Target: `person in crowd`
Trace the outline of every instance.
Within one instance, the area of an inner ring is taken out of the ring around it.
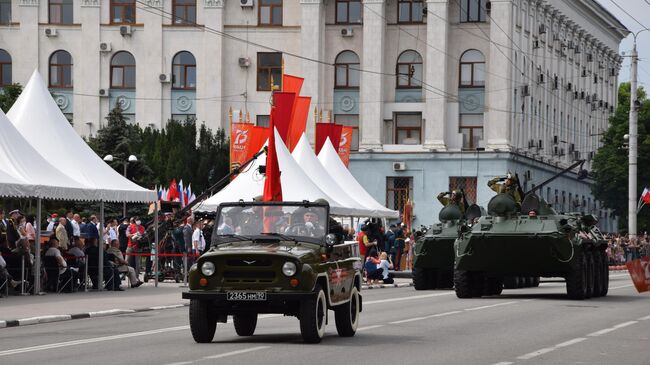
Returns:
[[[4,244],[7,240],[7,231],[8,221],[5,217],[5,212],[3,208],[0,208],[0,245]]]
[[[25,260],[25,266],[32,266],[34,262],[34,256],[31,250],[29,240],[25,237],[23,237],[18,240],[16,247],[11,252],[15,255],[24,256]]]
[[[183,239],[185,243],[188,254],[193,254],[193,246],[192,242],[193,242],[192,238],[194,230],[193,228],[194,224],[194,217],[188,216],[185,223],[183,226]],[[192,256],[188,258],[188,265],[192,265],[195,260],[196,259]]]
[[[53,213],[50,218],[50,220],[47,226],[46,230],[49,232],[54,232],[59,220],[58,215],[59,214]]]
[[[133,267],[129,266],[127,261],[124,258],[119,248],[119,240],[115,239],[110,241],[110,246],[105,253],[112,255],[113,262],[117,267],[118,271],[123,273],[127,273],[129,280],[131,284],[131,288],[136,288],[142,285],[144,283],[139,280],[138,276]]]
[[[109,242],[112,242],[113,240],[117,240],[121,245],[119,238],[118,227],[118,223],[117,219],[110,219],[107,225],[107,233]]]
[[[118,235],[118,239],[120,243],[120,250],[124,253],[126,252],[128,245],[128,241],[127,232],[129,225],[129,221],[127,217],[122,218],[122,222],[117,228]]]
[[[76,270],[69,269],[67,262],[63,257],[59,248],[59,244],[60,242],[56,239],[51,239],[49,242],[47,251],[45,252],[44,256],[48,257],[51,256],[55,257],[59,268],[59,280],[64,282],[71,278],[74,283],[76,277]]]
[[[179,254],[186,254],[186,245],[183,232],[184,225],[183,221],[180,220],[174,223],[174,227],[172,231],[172,237],[174,244],[174,253]],[[182,257],[174,257],[174,262],[177,267],[182,267]]]
[[[84,249],[85,247],[84,241],[80,238],[75,238],[74,244],[72,246],[67,252],[67,255],[76,257],[77,261],[82,262],[84,261],[85,255]]]
[[[59,219],[59,223],[57,227],[56,226],[55,234],[61,248],[65,251],[67,251],[69,247],[70,243],[69,237],[68,234],[66,227],[67,223],[67,219],[63,217],[62,217],[60,218]]]
[[[70,222],[72,226],[73,230],[73,240],[70,241],[73,242],[75,237],[81,237],[81,230],[80,228],[81,218],[79,214],[73,214],[72,218]]]
[[[395,233],[396,229],[397,229],[395,224],[391,224],[388,231],[386,232],[385,237],[385,243],[384,252],[390,252],[392,247],[393,247],[395,240]]]
[[[373,284],[378,284],[379,280],[383,280],[383,268],[377,268],[380,263],[377,251],[374,251],[366,257],[364,267],[366,274],[366,278],[368,283]]]
[[[393,275],[389,273],[389,270],[393,269],[393,265],[389,258],[388,254],[386,252],[382,252],[379,256],[380,263],[377,266],[378,269],[382,269],[382,275],[383,275],[382,279],[384,284],[393,284],[394,280]]]
[[[74,235],[74,228],[72,224],[73,218],[73,212],[69,210],[66,214],[65,229],[67,233],[68,237],[68,242],[72,242],[73,240],[72,239]]]
[[[129,255],[129,253],[133,253],[138,251],[138,240],[144,235],[145,231],[144,227],[140,224],[142,223],[139,217],[134,217],[131,224],[127,230],[128,243],[127,252],[127,259],[129,266],[133,267],[137,266],[135,264],[136,257],[132,255]]]
[[[2,255],[2,253],[0,253],[0,288],[2,288],[2,284],[6,282],[11,288],[17,288],[21,283],[20,281],[16,281],[10,274],[6,268],[7,264]],[[4,290],[3,289],[1,292],[0,290],[0,295],[1,297],[3,292],[4,294]]]
[[[80,228],[81,238],[87,238],[87,230],[88,220],[86,217],[82,217],[80,222],[79,225]]]
[[[9,219],[7,220],[6,233],[7,240],[9,244],[9,247],[14,248],[17,242],[20,237],[18,230],[18,219],[21,214],[19,210],[14,210],[9,213]]]
[[[34,226],[35,216],[31,215],[27,217],[26,222],[25,228],[26,236],[29,241],[32,248],[35,242],[36,234],[36,230]]]
[[[17,219],[17,228],[19,235],[20,238],[25,237],[27,236],[26,227],[26,217],[22,215],[19,215]]]
[[[395,229],[394,233],[395,237],[394,243],[389,253],[392,261],[395,267],[395,271],[400,271],[400,265],[405,246],[405,235],[404,237],[405,223],[400,223]]]
[[[192,236],[192,250],[194,254],[201,254],[205,251],[206,247],[206,243],[203,234],[203,224],[200,220],[194,224],[194,230]]]
[[[104,252],[103,259],[103,276],[106,283],[106,290],[122,291],[125,290],[120,287],[121,281],[118,270],[114,263],[109,259],[109,255]],[[97,278],[93,276],[91,269],[93,267],[95,272],[99,266],[99,253],[98,240],[95,238],[89,238],[87,241],[87,246],[85,252],[88,257],[88,261],[87,264],[89,268],[89,272],[93,281],[93,289],[97,289],[98,283],[96,282]],[[110,282],[113,285],[109,285],[109,280]]]
[[[90,221],[87,225],[86,229],[87,233],[87,238],[96,238],[98,241],[100,237],[97,225],[97,220],[96,216],[92,215],[90,219]]]
[[[367,233],[367,229],[368,229],[366,225],[361,225],[359,234],[357,237],[357,241],[359,244],[360,255],[362,256],[365,261],[368,256],[373,253],[377,251],[377,241],[371,241]]]

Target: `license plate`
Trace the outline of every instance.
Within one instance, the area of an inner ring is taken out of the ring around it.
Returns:
[[[248,292],[236,291],[234,292],[227,292],[227,300],[232,301],[266,301],[266,292],[260,291],[252,292]]]

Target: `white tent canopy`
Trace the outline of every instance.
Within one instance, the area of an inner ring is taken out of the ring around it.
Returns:
[[[95,189],[77,182],[60,171],[51,164],[61,165],[69,162],[69,156],[58,154],[51,154],[51,163],[41,156],[21,134],[15,128],[4,113],[0,112],[0,171],[14,180],[13,190],[27,188],[21,192],[25,195],[41,198],[76,200],[96,200]],[[17,186],[14,182],[18,182],[32,186]],[[61,145],[66,142],[60,141]]]
[[[18,197],[22,198],[27,197],[31,197],[35,196],[35,191],[34,186],[5,173],[0,170],[0,197]]]
[[[41,156],[53,162],[58,161],[55,166],[70,178],[80,184],[94,188],[89,199],[86,191],[79,195],[68,196],[68,198],[78,200],[98,200],[120,202],[149,202],[157,200],[157,196],[154,191],[145,189],[132,182],[115,171],[100,158],[75,131],[57,106],[38,71],[34,71],[24,90],[10,110],[7,115],[16,128]]]
[[[347,193],[364,206],[373,211],[368,215],[375,217],[399,218],[399,212],[387,208],[379,203],[362,187],[345,166],[328,138],[319,152],[318,159],[326,170],[339,185],[345,187]]]

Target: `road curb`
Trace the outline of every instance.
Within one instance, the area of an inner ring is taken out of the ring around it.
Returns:
[[[407,282],[409,283],[405,283],[385,284],[378,284],[366,285],[362,285],[362,290],[380,289],[389,288],[394,288],[409,287],[413,286],[413,282]]]
[[[0,320],[0,328],[6,328],[30,325],[49,323],[65,321],[78,319],[97,318],[124,314],[128,314],[158,310],[173,309],[189,306],[189,303],[181,303],[177,304],[164,306],[157,306],[133,309],[114,309],[99,311],[77,313],[73,314],[55,315],[49,315],[11,320]]]

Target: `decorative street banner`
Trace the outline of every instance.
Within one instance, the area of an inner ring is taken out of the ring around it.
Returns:
[[[335,148],[340,145],[342,130],[343,126],[335,123],[316,123],[316,138],[315,153],[318,154],[328,137]]]
[[[650,257],[646,257],[644,258],[635,260],[627,262],[626,265],[631,277],[634,284],[636,288],[639,293],[643,292],[650,291]]]
[[[257,152],[261,149],[268,135],[268,128],[255,126],[249,123],[232,123],[231,126],[230,151],[230,171],[232,171],[243,163],[251,158]]]
[[[311,97],[298,96],[295,101],[290,123],[287,147],[288,147],[290,151],[293,151],[303,133],[305,132],[307,119],[309,114],[309,110],[311,99]]]
[[[348,167],[349,163],[350,152],[352,143],[353,127],[343,126],[342,129],[339,146],[338,149],[338,153],[343,163]]]

